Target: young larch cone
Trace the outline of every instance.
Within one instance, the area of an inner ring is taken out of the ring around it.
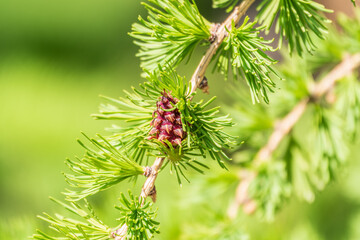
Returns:
[[[174,148],[180,145],[182,141],[186,136],[184,131],[183,131],[181,118],[180,113],[177,108],[173,108],[178,101],[179,100],[173,97],[168,93],[164,90],[163,94],[156,103],[157,107],[153,114],[153,119],[151,123],[152,128],[149,133],[149,139],[157,139],[161,142],[166,146],[168,146],[166,140],[171,143]]]

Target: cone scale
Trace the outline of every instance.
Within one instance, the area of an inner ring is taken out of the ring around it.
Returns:
[[[177,99],[171,96],[171,93],[167,93],[164,89],[163,95],[159,99],[156,104],[157,108],[154,112],[153,115],[154,118],[151,123],[152,128],[149,133],[149,139],[156,139],[163,143],[166,146],[168,146],[167,141],[171,143],[174,148],[180,145],[182,141],[186,136],[186,135],[182,127],[182,123],[180,113],[176,107],[174,110],[174,107],[178,101]]]

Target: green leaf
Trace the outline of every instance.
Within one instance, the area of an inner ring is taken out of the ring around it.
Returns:
[[[135,177],[144,173],[144,168],[142,167],[126,155],[126,148],[118,149],[116,148],[107,140],[98,134],[99,140],[91,139],[86,136],[96,150],[94,150],[86,146],[80,141],[79,142],[87,151],[82,159],[77,158],[74,160],[67,159],[66,163],[73,173],[73,174],[64,173],[64,174],[68,183],[69,183],[71,187],[79,188],[79,190],[69,190],[64,193],[68,199],[74,200],[76,201],[96,193],[100,191],[105,190],[122,181],[131,177]]]
[[[288,41],[290,54],[295,51],[300,55],[302,55],[304,49],[311,53],[316,47],[313,41],[314,35],[321,39],[325,38],[324,36],[327,32],[326,23],[331,22],[318,12],[332,12],[331,10],[327,10],[324,6],[311,0],[263,0],[261,4],[258,7],[259,14],[258,14],[257,18],[262,25],[269,31],[273,24],[275,24],[275,31],[280,34],[279,46],[280,48],[284,39]]]
[[[233,21],[232,27],[219,50],[216,61],[217,63],[215,69],[224,74],[226,79],[230,70],[231,69],[235,78],[242,77],[246,80],[246,82],[250,89],[252,100],[254,102],[259,102],[259,97],[263,98],[265,102],[268,102],[267,90],[272,92],[275,85],[271,78],[272,76],[279,77],[272,67],[272,66],[276,61],[264,53],[267,51],[276,51],[267,45],[273,41],[267,41],[260,37],[259,36],[259,32],[260,28],[254,28],[256,22],[248,23],[249,19],[247,16],[242,25],[237,29]]]
[[[285,169],[285,164],[282,162],[269,162],[271,163],[261,165],[259,169],[258,174],[254,180],[250,183],[249,190],[250,198],[255,200],[257,205],[257,211],[262,214],[266,220],[270,221],[274,219],[274,216],[277,211],[291,195],[291,186],[288,182],[287,175]]]
[[[63,207],[70,212],[75,215],[82,220],[78,220],[61,216],[62,215],[57,214],[53,217],[45,213],[41,216],[37,216],[51,225],[48,227],[55,232],[56,232],[54,236],[43,232],[41,230],[37,230],[37,233],[32,236],[31,239],[48,240],[66,240],[64,239],[78,240],[82,239],[87,240],[110,240],[111,229],[107,226],[100,220],[97,217],[94,213],[93,209],[89,203],[85,199],[83,205],[73,202],[67,204],[53,198],[50,199]]]
[[[212,7],[215,8],[227,8],[226,11],[227,12],[229,12],[233,10],[233,9],[239,1],[240,0],[213,0],[213,2]]]
[[[182,178],[187,179],[185,171],[192,169],[202,174],[207,165],[196,160],[195,157],[205,157],[210,156],[218,162],[222,168],[226,168],[223,159],[230,160],[223,150],[234,145],[236,138],[224,132],[223,129],[233,125],[229,116],[220,116],[218,107],[208,108],[215,98],[204,104],[203,101],[195,102],[189,100],[187,81],[168,68],[164,69],[160,68],[159,73],[149,73],[147,82],[140,84],[140,89],[132,88],[132,92],[125,92],[126,96],[118,99],[106,98],[111,103],[101,105],[100,113],[93,115],[96,119],[101,119],[117,121],[121,126],[114,125],[110,130],[113,134],[105,137],[100,136],[96,139],[88,139],[93,145],[92,149],[79,141],[79,142],[87,151],[84,157],[65,161],[73,173],[64,174],[70,186],[78,188],[69,190],[65,193],[69,199],[76,200],[89,196],[106,189],[124,180],[134,178],[143,172],[142,163],[152,157],[165,157],[177,174],[180,183]],[[151,128],[150,124],[153,119],[157,101],[163,96],[164,90],[179,100],[174,107],[178,109],[181,115],[184,130],[187,134],[180,147],[166,146],[156,139],[150,140],[148,139]]]
[[[323,108],[317,105],[314,109],[315,111],[315,121],[317,132],[315,132],[315,140],[316,138],[315,146],[317,150],[314,154],[314,162],[317,163],[318,175],[318,185],[320,189],[325,184],[334,176],[337,169],[345,162],[348,150],[345,144],[342,126],[341,121],[343,120],[334,111]]]
[[[311,122],[306,127],[312,130],[305,134],[299,129],[295,129],[294,133],[286,147],[286,159],[289,164],[289,169],[291,173],[291,181],[297,196],[309,202],[314,201],[316,191],[323,190],[331,180],[335,178],[339,169],[345,162],[348,150],[345,144],[346,139],[343,133],[343,121],[339,117],[334,109],[328,109],[324,108],[319,105],[316,105],[308,110],[312,118],[306,120]]]
[[[142,204],[143,200],[136,197],[129,191],[129,200],[122,192],[121,195],[120,201],[123,205],[115,207],[119,210],[122,217],[119,220],[123,226],[125,223],[127,227],[127,232],[126,239],[133,240],[147,240],[153,238],[154,234],[159,234],[159,229],[158,227],[159,223],[154,220],[156,216],[156,211],[151,210],[152,203],[146,203]]]
[[[148,0],[149,3],[142,3],[148,11],[148,16],[146,20],[139,16],[139,23],[133,24],[132,29],[131,36],[136,39],[135,44],[140,46],[140,50],[137,56],[139,56],[141,61],[141,67],[147,71],[153,71],[157,69],[159,64],[163,66],[168,63],[172,66],[177,66],[186,56],[190,56],[193,51],[198,44],[209,39],[211,25],[199,12],[195,3],[188,0]]]
[[[356,142],[359,130],[360,105],[360,85],[357,70],[336,82],[332,89],[322,97],[314,99],[311,96],[313,87],[348,55],[359,52],[360,12],[358,12],[355,20],[342,15],[341,21],[342,30],[331,29],[329,36],[326,41],[316,40],[316,45],[321,45],[313,56],[306,52],[303,57],[295,56],[285,57],[283,63],[278,70],[280,75],[287,80],[279,82],[278,86],[282,91],[270,95],[271,105],[259,104],[252,106],[247,100],[247,96],[241,92],[233,98],[233,107],[229,107],[225,110],[231,113],[238,124],[231,130],[244,138],[245,143],[237,148],[232,156],[239,167],[248,167],[260,149],[268,143],[270,134],[277,128],[278,119],[283,119],[298,103],[304,99],[310,98],[306,110],[280,144],[272,153],[272,160],[267,159],[268,163],[264,165],[258,180],[254,183],[251,191],[262,213],[268,218],[272,218],[277,209],[281,208],[284,202],[289,196],[286,189],[290,188],[296,197],[309,202],[314,201],[316,195],[338,176],[340,171],[348,159],[348,147]],[[284,165],[276,170],[267,168],[275,168],[278,162]],[[237,84],[235,88],[241,88]]]
[[[343,129],[347,132],[348,136],[350,136],[350,141],[354,140],[357,136],[360,128],[359,124],[360,118],[360,84],[356,75],[352,75],[341,80],[335,90],[335,93],[337,97],[336,102],[334,107],[338,113],[344,121],[344,125]]]
[[[120,201],[123,205],[115,207],[120,211],[121,216],[119,220],[120,224],[114,228],[110,228],[103,223],[95,214],[93,209],[86,199],[83,200],[85,204],[81,205],[76,202],[69,202],[68,204],[52,198],[51,199],[81,220],[74,219],[65,217],[59,214],[57,214],[53,217],[48,214],[44,213],[44,215],[38,217],[50,224],[49,228],[56,232],[54,236],[50,235],[39,230],[32,237],[32,239],[47,240],[63,240],[67,239],[78,240],[109,240],[114,238],[113,236],[119,228],[125,224],[127,225],[127,232],[126,239],[137,240],[147,240],[152,238],[154,234],[159,233],[158,223],[154,219],[156,216],[156,211],[152,211],[151,208],[152,204],[141,201],[129,191],[130,199],[127,199],[123,193],[121,193]]]
[[[214,97],[205,103],[202,101],[198,102],[190,101],[187,91],[188,88],[186,79],[179,76],[176,72],[169,68],[163,68],[159,66],[159,72],[152,73],[148,73],[147,82],[141,84],[139,89],[133,88],[133,93],[127,93],[126,97],[119,100],[110,99],[113,105],[103,105],[100,114],[94,115],[97,119],[108,119],[124,121],[128,121],[134,119],[129,127],[124,128],[114,127],[111,129],[115,134],[106,138],[117,148],[124,146],[127,150],[129,156],[137,162],[142,162],[142,158],[149,156],[167,158],[172,168],[178,177],[179,184],[182,178],[186,179],[185,170],[190,168],[202,173],[202,169],[205,165],[193,160],[195,156],[201,156],[204,158],[208,155],[219,163],[222,168],[226,168],[223,159],[230,160],[230,158],[224,153],[223,149],[232,147],[236,142],[236,138],[224,132],[224,128],[234,126],[228,115],[222,116],[218,107],[209,108],[209,106],[215,99]],[[182,142],[180,147],[174,148],[171,144],[165,145],[157,139],[148,140],[151,122],[153,118],[153,113],[156,109],[156,103],[163,95],[164,91],[178,100],[174,107],[178,110],[180,114],[184,132],[186,132],[186,137]],[[141,106],[141,108],[136,108],[136,105]],[[139,116],[138,119],[133,116]]]

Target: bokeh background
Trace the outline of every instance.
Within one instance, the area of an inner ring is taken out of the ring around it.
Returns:
[[[44,211],[49,213],[64,212],[61,208],[49,201],[48,196],[64,199],[61,192],[67,187],[61,172],[66,171],[64,163],[65,158],[83,154],[82,148],[75,142],[82,130],[89,135],[104,133],[104,127],[109,126],[109,122],[91,120],[90,114],[96,112],[99,104],[103,101],[99,94],[114,97],[123,95],[122,90],[141,82],[139,60],[135,55],[137,48],[127,34],[139,14],[146,15],[138,0],[52,0],[0,0],[0,239],[24,240],[32,234],[36,228],[46,229],[46,225],[35,217]],[[254,239],[360,239],[360,169],[359,148],[354,147],[353,155],[338,180],[317,196],[315,203],[310,205],[294,199],[282,210],[274,223],[267,223],[260,221],[255,217],[245,218],[244,222],[236,226],[250,232]],[[158,219],[161,223],[161,234],[155,239],[184,239],[188,223],[196,218],[193,206],[184,204],[189,196],[190,184],[186,184],[180,189],[174,176],[165,173],[158,178],[158,198],[159,214]],[[111,226],[116,226],[117,211],[113,208],[120,191],[130,188],[140,189],[138,185],[124,185],[101,193],[90,199],[102,219]],[[225,16],[222,10],[211,10],[209,0],[197,1],[200,10],[210,21],[220,21]],[[324,4],[329,8],[351,15],[353,10],[350,1],[324,0]],[[227,104],[230,100],[224,90],[224,83],[220,81],[211,81],[211,94],[219,96],[219,100]],[[188,65],[180,67],[180,73],[189,77],[201,55],[203,50],[199,50]],[[224,203],[225,209],[228,203]]]

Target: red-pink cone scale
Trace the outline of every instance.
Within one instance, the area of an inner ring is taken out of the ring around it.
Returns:
[[[161,142],[166,146],[168,146],[165,141],[170,142],[174,148],[180,145],[182,141],[186,136],[185,132],[183,131],[181,118],[180,113],[177,108],[173,109],[175,105],[179,100],[171,96],[171,94],[164,91],[162,96],[161,96],[156,104],[157,108],[154,112],[153,116],[154,118],[151,123],[152,129],[150,130],[148,139],[157,139]]]

